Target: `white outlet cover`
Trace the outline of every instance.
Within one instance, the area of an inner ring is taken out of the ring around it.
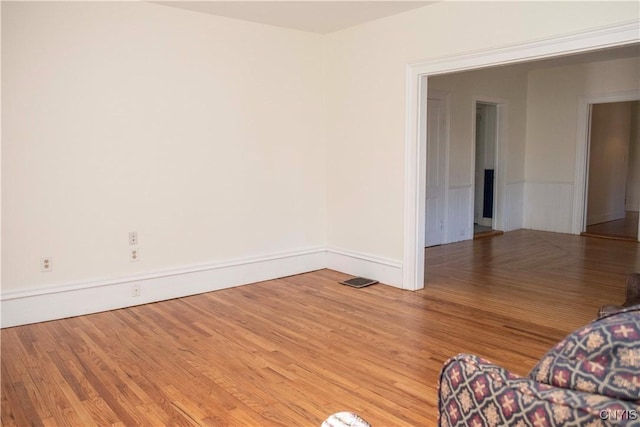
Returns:
[[[40,262],[42,272],[48,272],[52,271],[52,257],[45,257],[41,258],[41,264]]]

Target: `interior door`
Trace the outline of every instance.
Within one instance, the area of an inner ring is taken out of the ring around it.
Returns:
[[[445,242],[444,226],[445,216],[445,198],[446,188],[445,184],[446,174],[446,110],[444,100],[429,97],[427,104],[427,166],[426,189],[426,207],[425,246],[435,246]]]

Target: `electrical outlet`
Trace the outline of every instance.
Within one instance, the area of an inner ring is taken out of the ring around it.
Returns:
[[[135,262],[139,261],[140,256],[139,251],[140,250],[136,248],[132,248],[131,250],[130,248],[130,254],[129,256],[130,262]]]
[[[141,294],[140,284],[133,284],[132,287],[132,297],[139,297]]]
[[[129,232],[129,245],[137,245],[138,243],[138,239],[137,232]]]
[[[52,271],[52,258],[50,257],[45,257],[41,258],[41,271],[44,272],[48,272]]]

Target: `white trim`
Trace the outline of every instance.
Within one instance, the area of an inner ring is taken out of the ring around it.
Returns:
[[[427,77],[417,73],[414,66],[408,65],[406,71],[406,109],[407,113],[405,135],[404,184],[403,256],[402,289],[417,290],[424,286],[424,263],[425,225],[426,167],[426,105],[423,106],[421,100],[426,99],[428,92]]]
[[[351,275],[367,277],[395,287],[401,287],[402,283],[402,265],[399,261],[333,247],[327,248],[327,268],[346,273]]]
[[[313,248],[296,251],[242,259],[237,259],[214,264],[194,266],[139,275],[108,279],[86,283],[77,283],[27,291],[2,293],[0,305],[1,311],[1,328],[93,313],[192,295],[313,271],[325,268],[327,263],[325,248]],[[141,293],[139,297],[132,297],[132,288],[134,284],[140,286]]]
[[[80,283],[71,283],[23,291],[3,292],[0,297],[1,328],[9,327],[94,313],[209,292],[328,268],[356,276],[366,276],[392,286],[400,287],[402,283],[402,265],[399,261],[338,248],[315,247],[300,250],[191,266],[136,275],[101,279]],[[141,296],[132,297],[133,285],[140,286]]]
[[[640,21],[635,20],[629,22],[597,29],[587,30],[567,35],[561,35],[531,42],[505,46],[457,55],[452,57],[438,58],[408,64],[406,71],[406,106],[404,174],[403,275],[402,288],[407,289],[418,289],[423,286],[424,272],[424,259],[423,250],[424,206],[420,206],[420,200],[424,198],[424,182],[425,166],[423,162],[423,155],[426,144],[424,140],[426,129],[421,122],[422,118],[420,101],[422,94],[426,94],[428,76],[487,67],[535,60],[636,43],[640,40]]]
[[[495,221],[494,228],[502,231],[506,231],[506,221],[507,213],[506,209],[507,203],[507,179],[508,157],[508,152],[507,148],[510,144],[508,139],[509,133],[509,102],[505,99],[504,102],[497,104],[497,152],[496,159],[498,171],[496,178],[496,190],[497,196],[495,200]]]
[[[586,230],[587,187],[588,165],[589,161],[590,131],[590,119],[591,105],[596,104],[619,102],[635,101],[640,100],[640,90],[628,91],[611,93],[594,96],[582,96],[578,98],[578,115],[575,166],[575,172],[574,176],[575,182],[573,209],[572,234],[579,234]],[[640,242],[640,234],[638,239]]]
[[[408,67],[413,70],[419,70],[417,74],[431,76],[475,69],[534,61],[612,47],[616,47],[633,44],[639,42],[640,21],[636,19],[624,23],[562,35],[544,38],[530,42],[511,44],[498,47],[462,53],[458,55],[422,60],[409,63]]]

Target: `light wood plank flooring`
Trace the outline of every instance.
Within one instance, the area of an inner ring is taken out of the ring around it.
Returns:
[[[634,241],[638,241],[638,219],[639,213],[634,211],[627,211],[625,214],[625,218],[587,226],[584,235],[596,236],[598,237],[626,239]]]
[[[625,275],[640,270],[640,252],[637,243],[521,230],[495,237],[426,249],[426,285],[423,291],[409,292],[382,285],[354,289],[336,283],[347,276],[326,270],[153,304],[75,318],[5,329],[1,333],[2,426],[50,425],[106,425],[123,426],[146,425],[319,425],[328,414],[345,409],[357,412],[376,426],[435,425],[437,416],[437,379],[444,360],[462,351],[480,354],[523,376],[551,345],[575,328],[593,319],[600,304],[622,301]]]

